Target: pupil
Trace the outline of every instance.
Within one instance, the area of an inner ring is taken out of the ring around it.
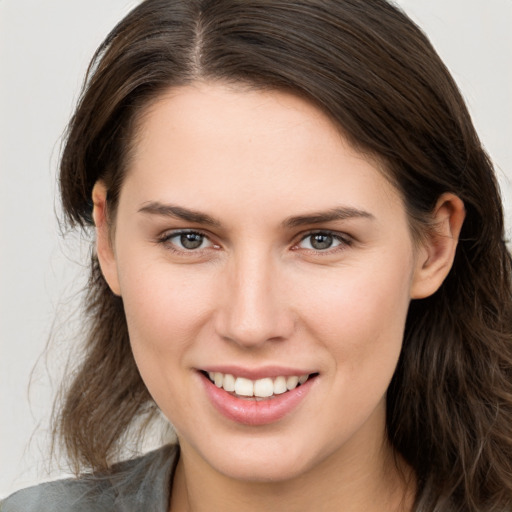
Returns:
[[[330,235],[321,234],[317,234],[312,236],[311,243],[312,247],[319,250],[324,249],[330,248],[333,242],[333,237]]]
[[[187,233],[181,235],[180,240],[181,244],[187,249],[195,249],[201,246],[203,240],[203,236],[199,234],[193,233]]]

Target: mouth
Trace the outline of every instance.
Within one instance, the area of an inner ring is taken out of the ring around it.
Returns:
[[[281,375],[253,380],[227,373],[200,371],[204,376],[218,388],[222,389],[231,395],[237,398],[246,400],[257,401],[269,400],[288,393],[304,385],[309,381],[318,376],[318,373],[285,376]]]
[[[274,424],[298,413],[308,401],[307,397],[313,392],[316,397],[314,389],[321,388],[320,373],[311,370],[269,365],[257,368],[250,368],[232,365],[224,366],[219,366],[196,369],[206,395],[214,409],[231,422],[252,427]]]

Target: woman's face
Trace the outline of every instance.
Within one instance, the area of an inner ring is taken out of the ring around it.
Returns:
[[[159,407],[176,428],[184,454],[228,476],[262,481],[289,479],[332,461],[352,461],[352,468],[381,450],[385,440],[385,395],[400,353],[407,310],[422,267],[413,245],[402,199],[374,162],[352,148],[325,115],[306,101],[288,93],[252,91],[211,84],[199,84],[171,90],[150,108],[141,119],[133,156],[121,191],[111,256],[101,255],[103,270],[113,290],[122,296],[134,355],[142,377]]]

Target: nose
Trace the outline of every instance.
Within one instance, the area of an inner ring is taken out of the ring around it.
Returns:
[[[279,341],[289,338],[294,330],[295,322],[290,302],[287,298],[287,292],[279,262],[273,260],[272,256],[267,249],[258,252],[254,250],[248,251],[234,259],[226,270],[224,289],[222,293],[224,299],[217,316],[217,333],[223,338],[246,348],[259,347],[270,341]]]

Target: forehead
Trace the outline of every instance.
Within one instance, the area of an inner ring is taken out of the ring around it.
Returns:
[[[398,193],[386,178],[382,165],[350,145],[337,126],[315,105],[289,92],[252,90],[224,85],[200,83],[171,89],[148,107],[139,120],[126,182],[137,194],[140,199],[165,201],[178,199],[197,209],[221,200],[224,206],[244,204],[247,210],[254,202],[261,207],[279,202],[292,208],[317,209],[327,205],[359,208],[363,202],[369,205],[377,201],[402,205]]]
[[[338,127],[314,104],[291,92],[279,90],[268,90],[256,89],[244,84],[234,84],[197,82],[190,85],[172,88],[158,97],[142,110],[138,118],[135,141],[139,153],[152,142],[147,139],[149,132],[147,128],[151,127],[151,139],[158,132],[164,136],[181,136],[202,139],[204,148],[210,141],[220,147],[226,146],[232,149],[231,141],[250,140],[254,147],[273,144],[278,139],[281,145],[291,145],[297,142],[299,137],[304,137],[305,147],[315,144],[333,143],[349,146]],[[213,140],[214,133],[218,135],[217,140]],[[319,137],[311,137],[315,131]]]

